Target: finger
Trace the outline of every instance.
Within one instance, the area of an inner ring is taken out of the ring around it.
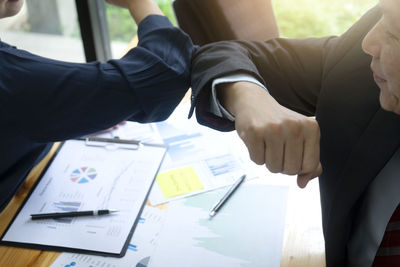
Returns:
[[[264,139],[260,137],[252,131],[238,131],[238,134],[245,144],[249,152],[250,157],[252,161],[259,165],[263,165],[265,162],[265,146]]]
[[[113,128],[115,127],[111,127],[111,128],[106,129],[100,132],[101,133],[105,133],[110,132],[115,129]]]
[[[277,139],[273,140],[266,141],[265,154],[265,158],[266,168],[273,173],[279,173],[283,171],[283,163],[284,149],[285,149],[283,140],[281,139]]]
[[[305,188],[310,180],[311,180],[321,175],[322,173],[322,166],[319,162],[319,164],[315,170],[309,173],[301,174],[300,173],[297,177],[297,183],[300,188]]]
[[[302,173],[309,173],[313,171],[317,168],[320,163],[320,130],[318,124],[315,119],[311,119],[304,129],[304,133],[305,137],[303,153],[303,158],[301,170]]]
[[[300,133],[294,132],[296,133],[291,133],[286,140],[285,145],[283,164],[283,173],[286,174],[290,175],[299,174],[301,171],[303,152],[303,139]]]

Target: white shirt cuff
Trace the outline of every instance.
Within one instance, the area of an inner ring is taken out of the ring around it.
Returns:
[[[210,111],[215,115],[219,117],[229,119],[227,120],[233,121],[235,120],[234,116],[222,106],[217,98],[216,90],[216,86],[223,83],[229,83],[242,81],[254,83],[254,84],[258,85],[263,88],[268,92],[267,88],[265,86],[252,76],[247,74],[233,74],[235,75],[231,75],[215,79],[212,84],[212,92],[210,96]]]

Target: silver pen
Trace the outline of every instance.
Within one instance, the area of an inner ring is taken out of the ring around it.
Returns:
[[[210,218],[214,217],[219,210],[227,201],[233,194],[236,190],[242,183],[246,177],[246,175],[242,175],[231,187],[221,199],[213,208],[210,212],[209,214]]]

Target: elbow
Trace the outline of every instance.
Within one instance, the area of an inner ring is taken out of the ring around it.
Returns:
[[[142,110],[141,115],[136,120],[141,123],[157,122],[166,120],[170,116],[177,106],[183,99],[190,86],[190,73],[191,72],[187,71],[178,77],[167,79],[158,83],[153,86],[140,89],[140,93],[137,95],[141,95],[140,106],[141,104]]]
[[[150,109],[143,112],[139,115],[133,116],[135,117],[128,119],[134,121],[141,123],[147,123],[158,122],[163,121],[169,118],[169,117],[172,113],[177,105],[171,104],[167,105],[164,105],[154,106]]]

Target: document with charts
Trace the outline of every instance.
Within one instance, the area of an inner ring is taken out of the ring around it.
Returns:
[[[152,142],[163,143],[169,147],[149,197],[151,205],[155,205],[233,184],[243,174],[247,175],[247,179],[256,178],[255,169],[260,168],[264,171],[265,167],[257,165],[250,160],[246,147],[235,132],[226,133],[217,131],[198,124],[195,118],[188,120],[187,116],[189,109],[189,105],[179,105],[167,121],[148,124],[142,124],[130,122],[116,130],[103,135],[108,138],[118,136],[124,139],[141,138]]]
[[[113,256],[123,256],[126,250],[152,184],[166,151],[166,146],[141,145],[138,150],[128,149],[109,149],[102,147],[86,146],[84,141],[71,140],[64,143],[51,163],[48,167],[7,230],[1,240],[1,244],[36,248],[78,252],[76,251]],[[55,219],[50,219],[34,221],[30,220],[30,214],[87,210],[98,210],[101,209],[114,209],[120,212],[110,215]]]
[[[160,209],[150,207],[146,205],[144,209],[141,217],[139,220],[137,228],[134,233],[125,256],[121,258],[109,257],[72,253],[62,253],[50,267],[79,267],[77,266],[86,267],[125,267],[129,266],[146,267],[156,246],[157,242],[165,217],[165,211]]]
[[[249,185],[244,183],[214,217],[210,219],[209,214],[210,210],[222,197],[226,193],[226,189],[215,190],[183,199],[169,202],[165,217],[165,221],[154,251],[147,266],[152,267],[178,266],[205,267],[225,266],[234,267],[279,267],[283,242],[288,186]]]

